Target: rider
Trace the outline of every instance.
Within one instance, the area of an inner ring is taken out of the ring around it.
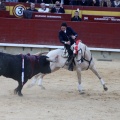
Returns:
[[[69,58],[68,56],[67,64],[69,64],[68,70],[73,71],[73,63],[71,61],[73,57],[73,51],[71,49],[71,45],[73,45],[77,36],[78,36],[76,32],[70,27],[69,28],[65,22],[61,24],[61,29],[59,33],[59,39],[61,43],[63,43],[68,52]]]

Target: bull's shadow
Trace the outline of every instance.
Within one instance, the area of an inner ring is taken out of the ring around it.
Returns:
[[[17,81],[18,81],[18,86],[14,91],[14,93],[19,95],[20,96],[24,95],[21,92],[22,89],[25,84],[28,80],[29,79],[30,79],[35,75],[39,73],[45,74],[48,73],[52,72],[51,71],[50,66],[50,61],[51,61],[47,56],[41,55],[39,56],[27,54],[28,55],[21,55],[23,54],[15,55],[9,54],[0,52],[0,75],[3,75],[4,77],[11,78]],[[24,64],[22,61],[24,58]],[[22,82],[22,77],[24,77],[23,80]]]

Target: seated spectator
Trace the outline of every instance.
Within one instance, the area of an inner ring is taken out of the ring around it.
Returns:
[[[46,8],[46,7],[45,3],[41,3],[40,6],[41,8],[38,9],[38,12],[47,13],[49,12],[49,8]]]
[[[55,6],[51,9],[51,13],[65,13],[65,11],[61,4],[60,5],[60,1],[56,1],[55,4]]]
[[[103,7],[111,7],[111,1],[109,0],[101,0],[100,2],[100,6]]]
[[[0,0],[0,10],[6,10],[6,8],[5,4],[3,0]]]
[[[81,18],[79,16],[79,12],[77,11],[75,11],[74,15],[75,16],[71,18],[71,21],[81,21]]]
[[[36,12],[38,12],[37,8],[36,10],[35,7],[35,3],[30,3],[30,8],[26,10]]]
[[[100,1],[98,0],[89,0],[88,2],[88,6],[100,6]]]
[[[112,3],[112,7],[120,7],[120,1],[118,0],[114,0]]]
[[[88,1],[86,0],[80,0],[79,3],[79,5],[84,6],[88,6]]]
[[[111,4],[111,0],[106,0],[107,6],[107,7],[111,7],[112,3]]]
[[[23,17],[27,19],[31,19],[32,17],[33,12],[38,12],[37,8],[36,10],[35,7],[35,3],[30,3],[30,8],[23,11]]]

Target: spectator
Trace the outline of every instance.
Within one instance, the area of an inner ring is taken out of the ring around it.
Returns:
[[[100,6],[100,1],[98,0],[89,0],[88,2],[88,6]]]
[[[6,10],[6,8],[5,4],[3,0],[0,0],[0,10]]]
[[[75,16],[71,18],[71,21],[81,21],[81,18],[79,16],[79,12],[77,11],[75,11],[74,15]]]
[[[120,7],[120,1],[118,0],[114,0],[112,3],[112,7]]]
[[[100,2],[100,6],[103,7],[111,7],[111,1],[109,0],[101,0]]]
[[[49,12],[49,8],[46,8],[46,7],[45,3],[41,3],[40,6],[41,8],[38,9],[38,12],[47,13]]]
[[[111,5],[111,0],[106,0],[107,6],[107,7],[111,7],[112,3]]]
[[[56,1],[55,6],[51,9],[51,13],[65,13],[65,11],[61,4],[60,5],[60,1]]]
[[[38,12],[37,8],[36,10],[35,7],[35,3],[30,3],[30,8],[26,10],[36,12]]]
[[[88,6],[88,1],[86,0],[80,0],[79,3],[79,5],[84,6]]]

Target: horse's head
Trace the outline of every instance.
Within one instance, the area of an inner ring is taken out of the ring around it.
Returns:
[[[81,63],[82,61],[83,52],[81,44],[81,41],[79,40],[77,40],[76,43],[73,44],[71,48],[73,51],[73,53],[76,57],[78,62]]]

